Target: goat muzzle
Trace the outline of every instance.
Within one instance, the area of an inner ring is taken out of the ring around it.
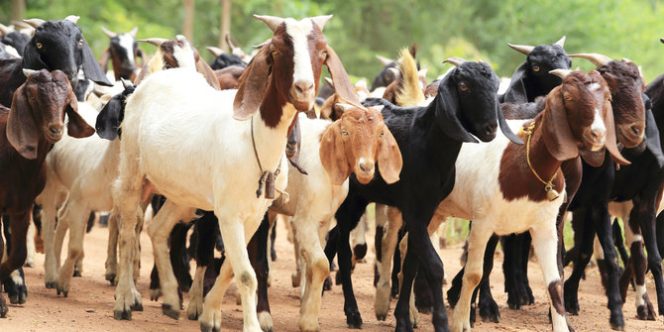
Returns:
[[[291,87],[290,92],[291,98],[295,107],[300,111],[306,111],[310,110],[313,106],[315,99],[315,88],[314,83],[310,81],[300,80],[293,83]]]

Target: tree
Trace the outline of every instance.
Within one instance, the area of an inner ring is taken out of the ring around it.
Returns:
[[[26,8],[25,0],[12,0],[11,15],[11,20],[16,21],[20,20],[24,17]]]
[[[195,4],[195,0],[184,0],[184,11],[183,32],[184,36],[190,41],[194,42],[194,20]]]
[[[226,52],[229,52],[229,45],[227,44],[225,36],[230,35],[231,29],[231,0],[220,0],[221,2],[220,32],[219,39],[219,44],[220,48]]]

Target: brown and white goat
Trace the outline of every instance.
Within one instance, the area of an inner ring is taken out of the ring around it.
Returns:
[[[67,132],[71,137],[87,137],[95,132],[77,113],[78,106],[75,94],[67,77],[62,71],[57,70],[50,72],[46,70],[34,71],[24,70],[27,81],[14,92],[11,109],[0,107],[0,200],[0,208],[10,219],[2,221],[10,224],[12,246],[7,260],[0,265],[0,280],[7,278],[10,273],[24,263],[26,256],[26,235],[35,198],[43,189],[46,179],[44,161],[53,144],[61,139],[64,133],[65,113],[68,117]],[[4,297],[0,293],[0,317],[5,317],[8,310]]]
[[[428,230],[436,229],[439,222],[450,216],[473,220],[473,226],[470,232],[468,254],[460,297],[455,307],[450,329],[455,332],[470,330],[469,316],[471,295],[482,276],[484,250],[488,240],[494,233],[500,235],[530,231],[549,294],[553,327],[556,332],[569,331],[562,296],[562,283],[557,264],[557,250],[558,246],[556,221],[559,209],[564,200],[565,179],[560,168],[563,161],[577,158],[580,152],[600,150],[606,145],[608,151],[618,160],[627,163],[617,150],[609,90],[603,78],[595,71],[589,73],[575,72],[566,75],[556,70],[564,78],[561,86],[554,89],[547,97],[544,111],[531,121],[509,121],[513,129],[523,128],[521,134],[526,144],[522,146],[512,144],[502,136],[487,144],[463,145],[456,163],[457,170],[454,190],[439,206]]]

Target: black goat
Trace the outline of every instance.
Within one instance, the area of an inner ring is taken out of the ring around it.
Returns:
[[[64,72],[75,90],[79,82],[78,74],[81,69],[85,77],[99,84],[111,86],[106,77],[99,67],[80,29],[76,24],[78,17],[70,16],[60,21],[45,21],[37,19],[25,20],[35,28],[35,34],[25,47],[22,59],[0,61],[0,81],[5,83],[0,88],[0,104],[9,105],[14,91],[27,79],[23,74],[22,68],[38,70],[42,69],[53,70],[58,69]],[[79,94],[75,96],[81,101],[83,96]]]
[[[412,330],[409,314],[409,300],[412,282],[419,264],[424,268],[429,285],[433,292],[434,303],[433,320],[436,331],[447,331],[447,319],[442,294],[443,266],[428,237],[427,226],[437,206],[451,191],[454,185],[455,161],[463,142],[477,142],[476,136],[483,141],[490,141],[495,137],[498,124],[511,141],[522,142],[508,128],[498,108],[497,91],[499,81],[492,69],[484,63],[468,62],[455,62],[459,66],[451,71],[441,83],[438,94],[429,106],[412,108],[399,108],[383,100],[370,99],[368,103],[386,105],[382,112],[387,126],[394,135],[403,156],[403,168],[398,182],[389,186],[378,176],[366,185],[359,184],[356,176],[351,176],[348,196],[335,214],[339,231],[336,241],[329,241],[325,250],[329,260],[333,259],[335,252],[339,252],[339,271],[342,280],[345,300],[344,309],[349,326],[358,328],[363,324],[353,292],[352,281],[350,277],[351,253],[349,242],[349,233],[356,225],[370,201],[397,207],[402,211],[409,237],[409,248],[403,268],[404,277],[399,300],[395,312],[397,330]]]

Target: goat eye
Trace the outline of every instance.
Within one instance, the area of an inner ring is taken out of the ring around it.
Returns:
[[[534,72],[538,72],[540,71],[540,67],[537,65],[533,65],[532,69]]]
[[[458,86],[459,90],[463,92],[467,92],[469,89],[469,88],[466,83],[462,82],[458,84]]]
[[[342,136],[347,136],[349,135],[348,131],[347,131],[344,129],[342,129],[341,132]]]
[[[37,49],[41,49],[43,48],[43,44],[41,42],[37,42],[35,46],[36,46]]]

